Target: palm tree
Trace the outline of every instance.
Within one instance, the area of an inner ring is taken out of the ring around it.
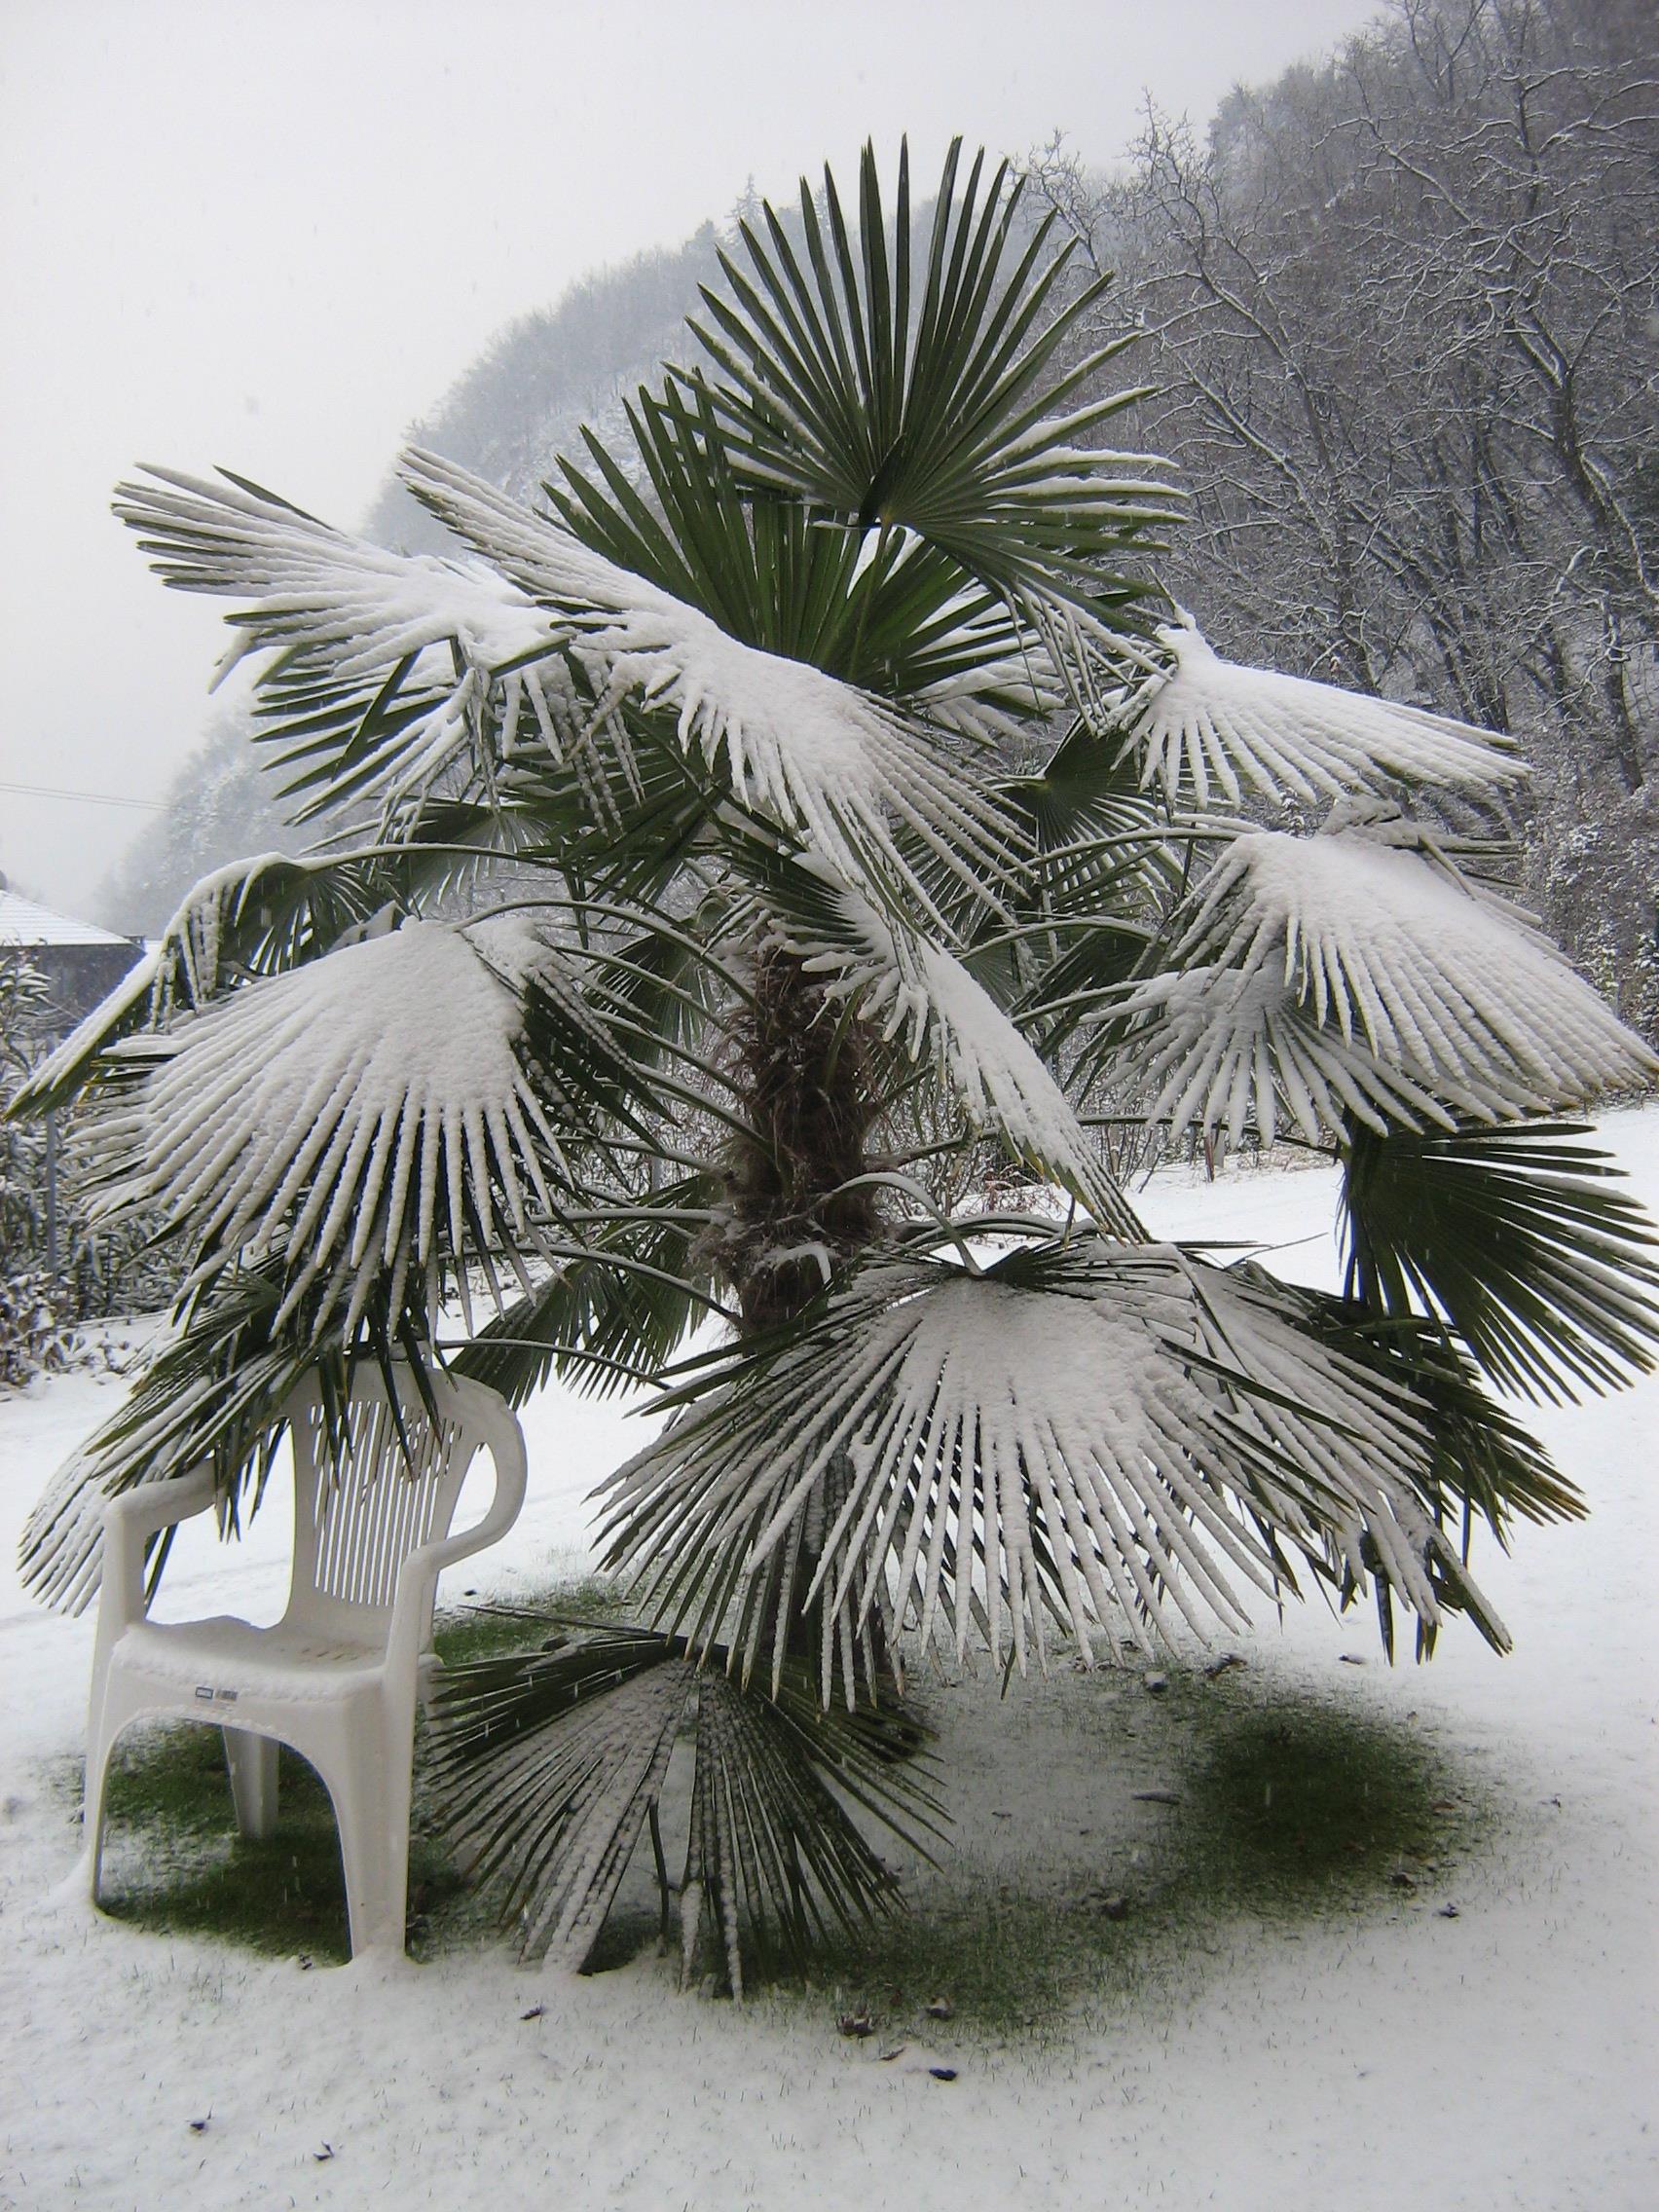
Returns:
[[[635,398],[625,452],[589,437],[533,510],[429,453],[405,455],[402,479],[456,538],[452,558],[386,553],[243,482],[152,473],[117,502],[166,582],[231,599],[232,655],[259,654],[266,745],[328,840],[303,862],[266,855],[196,888],[146,966],[33,1081],[36,1107],[82,1090],[106,1211],[159,1214],[188,1263],[174,1324],[123,1411],[55,1481],[24,1536],[25,1570],[44,1596],[72,1603],[93,1584],[102,1494],[211,1452],[232,1505],[269,1466],[282,1395],[308,1366],[341,1385],[352,1358],[447,1360],[521,1400],[554,1372],[593,1391],[651,1382],[674,1418],[605,1488],[605,1543],[638,1618],[453,1673],[439,1759],[458,1831],[501,1876],[530,1946],[583,1957],[656,1803],[673,1740],[694,1709],[697,1759],[682,1913],[742,1981],[741,1938],[798,1951],[819,1918],[885,1909],[892,1887],[847,1802],[916,1830],[937,1812],[899,1706],[906,1648],[986,1646],[995,1662],[1241,1619],[1241,1592],[1317,1582],[1415,1614],[1424,1647],[1449,1612],[1508,1641],[1469,1571],[1470,1532],[1584,1509],[1488,1382],[1546,1396],[1615,1384],[1653,1357],[1651,1233],[1567,1111],[1657,1065],[1502,894],[1503,844],[1480,830],[1525,771],[1508,741],[1396,704],[1222,663],[1155,585],[1158,535],[1180,512],[1161,465],[1100,442],[1131,392],[1092,398],[1115,348],[1086,343],[1102,285],[1077,287],[1007,174],[951,152],[930,219],[901,167],[891,226],[867,151],[854,222],[834,187],[749,227],[693,329],[704,358]],[[1336,1298],[1148,1237],[1111,1163],[1127,1130],[1305,1143],[1340,1160],[1348,1279]],[[1021,1164],[1025,1205],[984,1209],[986,1147]],[[1263,827],[1282,800],[1330,808],[1314,835]]]

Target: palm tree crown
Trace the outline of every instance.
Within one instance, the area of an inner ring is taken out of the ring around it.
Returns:
[[[1468,1570],[1469,1527],[1582,1510],[1536,1445],[1482,1386],[1600,1389],[1651,1363],[1656,1274],[1647,1226],[1567,1114],[1657,1065],[1500,891],[1502,847],[1465,827],[1525,773],[1508,741],[1393,703],[1222,663],[1155,585],[1158,535],[1180,512],[1161,463],[1108,450],[1093,308],[1007,175],[950,155],[931,216],[913,216],[904,163],[890,225],[866,151],[855,222],[833,185],[748,227],[694,329],[704,359],[635,397],[623,452],[590,437],[532,508],[428,453],[404,456],[402,479],[455,536],[448,559],[384,552],[241,481],[152,473],[117,502],[166,582],[231,600],[232,657],[258,655],[265,742],[328,842],[303,862],[268,855],[196,888],[146,966],[34,1079],[35,1105],[83,1089],[107,1211],[158,1209],[187,1261],[174,1325],[124,1411],[56,1481],[24,1537],[27,1572],[48,1597],[88,1593],[101,1495],[210,1452],[232,1495],[269,1463],[277,1405],[299,1370],[367,1357],[452,1360],[520,1400],[555,1370],[587,1388],[665,1382],[673,1419],[605,1490],[605,1538],[645,1624],[458,1677],[444,1754],[461,1824],[504,1869],[534,1940],[582,1954],[658,1789],[671,1735],[694,1704],[700,1759],[685,1893],[713,1915],[736,1976],[739,1909],[794,1942],[813,1912],[879,1904],[888,1886],[834,1792],[926,1822],[931,1802],[883,1749],[907,1632],[1026,1663],[1051,1641],[1238,1620],[1242,1589],[1294,1587],[1298,1572],[1415,1612],[1424,1641],[1450,1611],[1507,1641]],[[1328,1298],[1148,1237],[1100,1143],[1102,1112],[1177,1131],[1295,1136],[1342,1161],[1346,1295]],[[986,1214],[970,1198],[990,1142],[1030,1172],[1031,1210]],[[1262,826],[1281,799],[1330,804],[1316,835]]]

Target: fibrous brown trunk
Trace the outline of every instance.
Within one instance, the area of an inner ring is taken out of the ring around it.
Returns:
[[[871,1118],[859,1026],[842,1018],[798,958],[771,945],[756,960],[755,1003],[743,1040],[750,1136],[735,1146],[727,1177],[733,1228],[721,1260],[737,1293],[746,1333],[796,1317],[824,1287],[827,1267],[871,1243],[878,1229],[873,1191],[845,1187],[866,1172],[865,1140]]]
[[[874,1193],[869,1185],[848,1189],[867,1169],[864,1143],[873,1118],[863,1033],[825,994],[797,957],[768,944],[756,958],[754,1006],[742,1038],[748,1136],[734,1146],[727,1172],[730,1225],[720,1262],[737,1295],[744,1334],[756,1334],[799,1316],[825,1287],[828,1271],[871,1244],[880,1230]],[[811,1578],[811,1564],[805,1561],[792,1591],[779,1586],[773,1602],[792,1605],[785,1643],[793,1656],[814,1660],[819,1632],[799,1606],[799,1595]],[[869,1650],[878,1679],[890,1675],[882,1622],[871,1617]],[[828,1494],[840,1471],[831,1466],[815,1524],[821,1534],[838,1502]]]

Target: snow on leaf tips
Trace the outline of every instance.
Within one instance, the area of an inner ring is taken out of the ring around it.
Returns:
[[[1143,784],[1161,783],[1171,797],[1192,793],[1204,805],[1215,792],[1231,804],[1239,801],[1246,786],[1269,796],[1284,793],[1309,801],[1396,780],[1479,788],[1520,781],[1528,771],[1506,739],[1424,710],[1270,671],[1239,666],[1221,659],[1194,626],[1169,626],[1158,632],[1159,643],[1173,656],[1173,670],[1144,686],[1129,721],[1129,741],[1140,756]]]
[[[497,1211],[520,1237],[529,1234],[526,1185],[548,1207],[544,1164],[561,1162],[560,1145],[520,1062],[523,977],[548,955],[528,924],[504,922],[461,929],[420,920],[234,994],[169,1036],[115,1048],[116,1063],[144,1071],[136,1090],[107,1113],[99,1142],[112,1178],[106,1208],[154,1205],[172,1218],[191,1218],[218,1251],[276,1252],[301,1265],[287,1299],[331,1270],[325,1310],[348,1284],[350,1327],[381,1269],[392,1272],[394,1302],[411,1268],[425,1268],[442,1226],[452,1254],[498,1244]]]
[[[1250,1118],[1270,1141],[1282,1106],[1311,1143],[1349,1113],[1382,1134],[1391,1121],[1414,1128],[1466,1118],[1489,1123],[1554,1111],[1618,1086],[1652,1082],[1659,1063],[1517,908],[1456,874],[1407,824],[1300,837],[1264,831],[1235,838],[1199,887],[1166,973],[1142,984],[1121,1007],[1136,1024],[1129,1046],[1141,1076],[1154,1089],[1153,1118],[1239,1132]]]
[[[826,1598],[825,1694],[833,1640],[847,1658],[873,1609],[892,1635],[901,1616],[931,1626],[946,1614],[959,1654],[977,1628],[995,1657],[1043,1655],[1045,1615],[1056,1610],[1084,1642],[1100,1623],[1143,1635],[1174,1612],[1195,1628],[1242,1621],[1235,1577],[1271,1592],[1284,1572],[1263,1528],[1362,1587],[1376,1573],[1428,1623],[1438,1618],[1437,1574],[1478,1601],[1415,1493],[1431,1452],[1421,1407],[1410,1392],[1322,1344],[1302,1325],[1297,1294],[1244,1279],[1162,1246],[1124,1246],[1090,1237],[1016,1256],[980,1275],[947,1266],[875,1266],[833,1299],[823,1331],[773,1360],[734,1365],[710,1406],[692,1408],[610,1483],[612,1555],[647,1559],[647,1579],[695,1555],[722,1584],[741,1562],[760,1616],[776,1572]]]

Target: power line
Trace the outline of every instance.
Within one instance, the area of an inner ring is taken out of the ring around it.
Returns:
[[[151,810],[161,810],[166,802],[117,794],[94,793],[0,780],[0,792],[63,800],[104,804]]]

